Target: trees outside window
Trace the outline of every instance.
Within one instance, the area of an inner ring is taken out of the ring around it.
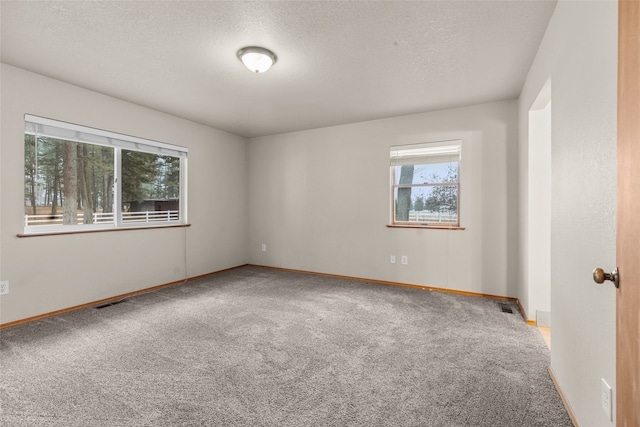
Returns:
[[[93,224],[96,213],[112,213],[113,191],[114,148],[27,134],[25,138],[25,215],[29,215],[42,224],[49,224],[57,221],[64,225],[85,224]]]
[[[392,223],[397,225],[414,224],[425,226],[459,226],[459,177],[460,141],[456,141],[452,143],[428,144],[421,144],[391,148],[392,200]]]
[[[25,232],[56,231],[60,229],[117,227],[130,222],[158,225],[158,223],[186,222],[181,212],[184,169],[186,165],[186,151],[176,150],[178,147],[146,140],[127,141],[127,136],[29,116],[34,121],[27,121],[25,136],[25,180],[24,184],[25,204]],[[138,149],[123,148],[134,145]],[[120,206],[115,205],[115,200],[120,200]]]

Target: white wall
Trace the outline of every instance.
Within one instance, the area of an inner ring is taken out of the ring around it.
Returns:
[[[600,383],[602,377],[615,389],[615,288],[610,285],[594,285],[591,276],[592,269],[599,266],[611,271],[615,264],[616,142],[617,2],[592,2],[559,1],[525,83],[520,99],[520,165],[525,164],[528,141],[528,112],[545,82],[551,77],[552,121],[551,261],[551,306],[552,340],[551,367],[581,427],[614,425],[604,415],[600,403]],[[521,172],[521,190],[527,179],[536,179],[536,171],[523,168]],[[525,301],[529,291],[521,280],[517,296]],[[520,256],[520,280],[528,267]],[[521,220],[525,227],[527,218],[523,213]]]
[[[141,289],[244,264],[246,260],[247,187],[246,166],[246,139],[6,65],[1,64],[1,182],[0,264],[1,280],[10,280],[10,294],[0,297],[0,323],[5,323]],[[191,227],[21,238],[15,236],[23,231],[24,199],[24,113],[31,114],[188,147],[189,151],[188,182],[188,211]]]
[[[516,196],[517,104],[515,100],[467,107],[251,139],[248,147],[249,199],[249,263],[430,286],[489,294],[515,296],[517,228]],[[389,146],[453,139],[463,139],[461,170],[461,224],[467,230],[457,231],[386,228],[390,221]],[[409,265],[400,265],[401,255],[409,256]],[[396,255],[399,263],[391,265],[389,255]],[[260,250],[262,243],[268,244],[266,253]]]
[[[529,126],[528,169],[530,178],[528,182],[528,207],[529,211],[528,220],[528,253],[529,257],[528,282],[530,298],[526,310],[529,317],[535,319],[538,326],[550,326],[549,322],[551,283],[551,257],[550,253],[551,241],[551,114],[550,85],[547,84],[537,99],[529,113]]]

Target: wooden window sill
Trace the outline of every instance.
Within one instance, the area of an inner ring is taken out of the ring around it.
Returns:
[[[124,231],[139,230],[156,229],[177,228],[190,227],[192,224],[174,224],[172,225],[159,225],[139,227],[131,226],[133,227],[120,227],[82,230],[56,231],[33,233],[21,233],[17,234],[17,237],[22,238],[28,237],[47,236],[60,235],[79,234],[92,233],[107,232]]]
[[[423,229],[446,230],[464,230],[467,228],[454,225],[450,226],[440,225],[422,224],[418,223],[412,224],[387,224],[387,228],[404,228]]]

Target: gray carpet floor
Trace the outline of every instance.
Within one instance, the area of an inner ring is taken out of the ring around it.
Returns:
[[[514,314],[503,313],[495,300],[252,267],[245,267],[130,298],[121,303],[100,309],[89,308],[2,330],[0,336],[0,426],[13,426],[481,426],[572,426],[547,371],[550,355],[536,328],[526,325],[513,305]]]

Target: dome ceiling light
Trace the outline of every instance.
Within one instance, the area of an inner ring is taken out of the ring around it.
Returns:
[[[271,51],[262,47],[250,46],[238,50],[237,55],[244,65],[251,71],[257,73],[261,73],[267,71],[277,60],[276,55]]]

